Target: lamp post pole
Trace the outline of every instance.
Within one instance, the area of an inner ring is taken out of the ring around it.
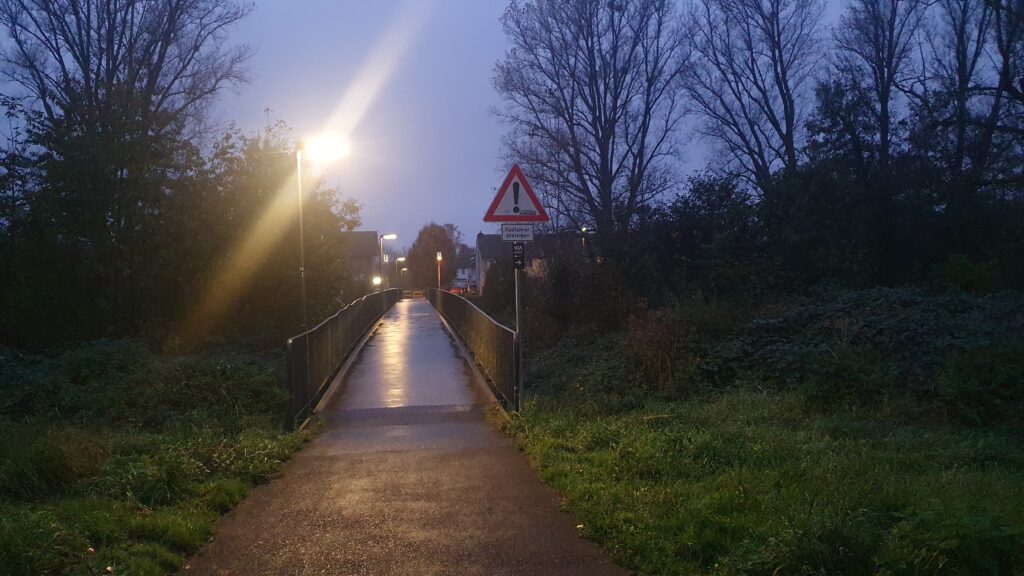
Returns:
[[[437,287],[439,291],[441,288],[441,264],[443,256],[441,251],[438,251],[436,255],[437,265]]]
[[[407,261],[405,257],[396,257],[395,260],[395,276],[396,282],[400,285],[397,287],[402,288],[401,283],[402,285],[399,269],[399,263]]]
[[[394,240],[397,238],[397,234],[393,233],[379,235],[379,268],[382,285],[385,289],[389,287],[384,268],[385,260],[384,262],[383,243],[384,240]]]
[[[306,288],[304,253],[304,229],[303,206],[303,199],[301,170],[302,166],[302,144],[300,143],[296,150],[296,170],[297,190],[298,208],[299,242],[300,257],[299,264],[301,291],[302,321],[302,330],[304,334],[308,330],[307,313]]]

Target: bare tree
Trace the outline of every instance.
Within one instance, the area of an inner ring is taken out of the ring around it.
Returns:
[[[152,134],[198,119],[211,98],[225,85],[243,81],[243,65],[249,54],[245,47],[226,48],[223,43],[228,30],[251,10],[247,4],[229,0],[0,0],[0,22],[11,42],[0,58],[4,78],[25,90],[52,123],[67,117],[90,124],[108,123],[113,116],[135,118]]]
[[[923,91],[912,91],[916,105],[927,111],[928,116],[935,119],[936,124],[950,132],[950,149],[945,155],[945,163],[951,179],[956,181],[968,170],[984,170],[990,145],[979,142],[972,146],[972,125],[977,117],[986,116],[978,97],[978,89],[988,71],[986,59],[993,19],[993,10],[982,0],[938,0],[932,8],[937,25],[926,37],[930,50],[929,58],[924,62]],[[988,99],[989,113],[1001,104],[1002,98]],[[979,134],[983,138],[991,138],[991,134]]]
[[[699,0],[692,13],[695,28],[692,43],[697,63],[687,85],[689,95],[703,118],[702,133],[723,145],[728,154],[742,166],[748,180],[764,189],[776,168],[796,168],[804,113],[802,108],[812,74],[822,57],[820,32],[824,5],[820,0]]]
[[[838,48],[837,67],[846,76],[868,79],[865,83],[875,104],[879,138],[879,163],[883,171],[889,171],[892,149],[893,105],[911,61],[915,36],[924,16],[925,4],[922,0],[852,0],[841,18],[834,37]]]
[[[598,234],[605,237],[630,227],[641,208],[672,185],[671,165],[665,160],[677,153],[674,137],[684,113],[679,82],[688,59],[684,32],[669,0],[539,0],[511,3],[501,21],[513,47],[496,66],[494,84],[507,103],[499,114],[512,128],[506,140],[508,155],[523,165],[545,195],[550,209],[573,225],[597,225]]]

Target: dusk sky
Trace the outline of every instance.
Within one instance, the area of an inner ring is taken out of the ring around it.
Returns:
[[[430,220],[456,223],[470,242],[478,231],[492,229],[481,218],[505,172],[500,160],[500,139],[504,129],[489,110],[500,102],[491,85],[492,68],[507,46],[498,21],[506,2],[472,0],[343,2],[328,0],[305,0],[301,2],[259,1],[253,14],[242,23],[232,38],[253,47],[255,54],[250,63],[251,81],[238,94],[224,93],[219,102],[218,120],[225,125],[233,120],[246,132],[261,129],[269,119],[287,121],[297,137],[318,132],[326,126],[351,126],[352,153],[326,172],[327,182],[362,204],[363,228],[398,232],[396,247],[410,245],[419,229]],[[361,106],[349,102],[362,99],[369,103],[362,114],[351,111]]]
[[[355,198],[362,206],[363,228],[399,233],[395,248],[410,245],[419,229],[429,221],[456,223],[471,245],[477,231],[496,231],[481,218],[508,168],[501,158],[502,125],[490,110],[501,103],[491,84],[493,66],[508,46],[498,20],[508,3],[504,0],[305,0],[298,2],[263,0],[231,37],[256,51],[250,63],[251,81],[236,94],[227,92],[219,99],[217,120],[225,126],[232,121],[248,132],[260,129],[270,121],[283,120],[293,127],[296,138],[328,129],[349,133],[353,152],[326,171],[327,183],[338,187],[344,197]],[[684,164],[687,170],[699,169],[706,159],[703,144],[686,146]],[[829,2],[827,20],[833,21],[841,5]]]

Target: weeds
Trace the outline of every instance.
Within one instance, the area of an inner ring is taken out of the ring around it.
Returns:
[[[271,476],[303,441],[300,435],[282,433],[280,422],[285,395],[279,384],[282,377],[276,360],[233,354],[171,359],[155,356],[134,342],[98,342],[51,357],[27,356],[0,350],[4,379],[0,384],[0,556],[5,575],[98,574],[111,567],[115,573],[153,576],[172,572],[211,535],[217,516],[240,502],[253,485]]]

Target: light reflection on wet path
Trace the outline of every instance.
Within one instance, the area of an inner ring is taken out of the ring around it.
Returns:
[[[483,402],[472,382],[470,367],[459,353],[433,307],[424,299],[400,300],[381,320],[381,324],[359,353],[359,357],[346,375],[339,407],[345,410],[423,406],[470,404]]]

